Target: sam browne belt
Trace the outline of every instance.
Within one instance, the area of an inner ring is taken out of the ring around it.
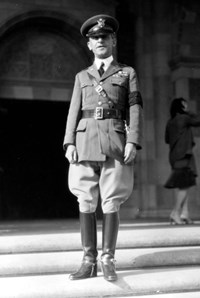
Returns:
[[[102,107],[96,107],[95,109],[83,110],[82,113],[82,118],[93,118],[97,120],[110,119],[119,119],[124,120],[124,115],[123,111],[122,111],[118,109],[105,109]]]

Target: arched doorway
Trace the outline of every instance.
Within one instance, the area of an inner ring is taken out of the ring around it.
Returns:
[[[87,64],[88,58],[82,49],[76,36],[77,30],[66,22],[46,15],[38,15],[28,16],[17,22],[6,31],[1,38],[0,55],[1,70],[0,79],[0,105],[4,115],[1,126],[2,144],[1,148],[3,173],[1,180],[1,219],[35,219],[76,217],[78,213],[76,201],[69,192],[67,184],[67,165],[62,147],[67,112],[75,74]]]

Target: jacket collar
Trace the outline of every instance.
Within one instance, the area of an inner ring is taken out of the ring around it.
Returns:
[[[118,64],[119,63],[115,60],[113,60],[108,68],[100,78],[100,75],[99,74],[96,66],[94,62],[87,70],[87,71],[90,75],[94,77],[98,80],[103,80],[117,72],[123,68]]]
[[[96,65],[96,66],[98,70],[103,62],[104,64],[104,70],[107,70],[113,60],[113,56],[112,55],[104,59],[100,59],[96,57],[95,58],[94,62]]]

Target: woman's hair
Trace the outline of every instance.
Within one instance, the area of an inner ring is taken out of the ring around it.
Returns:
[[[170,112],[171,118],[174,118],[178,112],[180,114],[185,114],[186,112],[184,110],[183,102],[187,102],[184,98],[180,97],[181,98],[176,98],[172,100],[170,108]]]

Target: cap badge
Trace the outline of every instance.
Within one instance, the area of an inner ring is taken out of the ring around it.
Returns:
[[[101,29],[102,28],[105,26],[105,19],[99,18],[101,19],[97,20],[98,25]]]

